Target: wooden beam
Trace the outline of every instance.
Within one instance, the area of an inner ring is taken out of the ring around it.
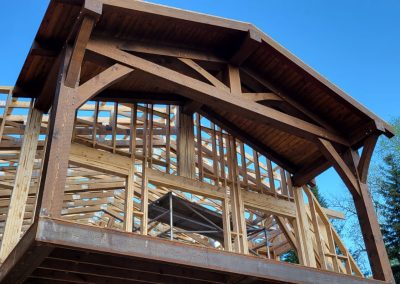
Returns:
[[[86,47],[93,29],[98,18],[102,13],[102,3],[96,0],[86,0],[82,9],[82,14],[85,14],[82,18],[81,23],[74,42],[74,46],[72,52],[68,65],[68,70],[67,74],[65,78],[65,85],[68,87],[74,88],[79,82],[80,73],[81,67],[85,53]]]
[[[69,157],[69,161],[73,164],[85,168],[107,173],[124,177],[130,176],[130,170],[132,162],[130,158],[121,155],[99,150],[76,143],[72,143],[70,152]]]
[[[31,181],[39,135],[41,126],[42,112],[34,108],[32,108],[29,113],[27,120],[27,124],[25,129],[21,151],[10,203],[8,210],[5,228],[1,244],[0,255],[0,262],[3,263],[6,258],[13,249],[20,239],[25,210],[29,191],[31,185]]]
[[[143,42],[136,40],[134,41],[117,41],[118,47],[122,50],[130,52],[135,52],[147,54],[158,55],[176,58],[185,58],[187,59],[205,61],[219,63],[228,63],[224,59],[219,57],[212,53],[208,53],[192,49],[175,47],[168,46],[162,43]]]
[[[307,186],[303,186],[304,192],[306,193],[308,201],[308,208],[310,212],[311,218],[311,223],[313,227],[313,229],[317,251],[319,258],[319,262],[321,266],[322,269],[327,269],[327,265],[326,262],[324,248],[325,250],[325,243],[322,237],[321,236],[321,230],[318,217],[316,210],[317,205],[318,201],[314,198],[313,193],[309,190]],[[329,220],[326,221],[329,223]]]
[[[125,195],[124,216],[124,230],[128,232],[132,232],[133,228],[133,209],[134,211],[133,204],[134,200],[133,202],[135,188],[134,179],[134,160],[131,159],[131,162],[129,166],[129,172],[125,182],[126,183],[125,188]]]
[[[9,109],[11,104],[13,100],[12,95],[12,90],[14,89],[10,88],[8,93],[7,96],[6,101],[3,112],[3,116],[1,120],[0,129],[0,142],[2,141],[5,127],[8,115],[9,115]]]
[[[352,194],[360,224],[373,274],[375,279],[387,281],[393,281],[393,277],[379,225],[372,201],[369,193],[367,184],[360,180],[358,171],[361,159],[359,159],[357,152],[349,149],[350,153],[343,159],[330,142],[320,139],[321,146],[321,150],[334,167]],[[372,139],[366,149],[366,155],[371,156],[373,147],[377,142]],[[365,157],[361,168],[363,171],[369,157]],[[351,170],[349,165],[353,165],[355,169],[355,173]]]
[[[227,91],[230,89],[206,70],[199,65],[197,63],[190,59],[180,58],[178,58],[179,60],[190,67],[205,78],[206,79],[213,85],[218,88]]]
[[[90,36],[90,35],[95,23],[95,19],[87,17],[85,17],[82,22],[82,25],[74,45],[73,53],[72,54],[68,68],[68,74],[65,80],[65,85],[74,88],[79,81],[80,71],[84,56],[85,52],[85,48]]]
[[[275,101],[284,102],[282,101],[284,100],[274,93],[270,93],[242,93],[242,96],[246,98],[247,99],[257,102],[268,101]]]
[[[178,90],[182,95],[194,100],[223,109],[240,114],[246,118],[266,123],[292,134],[306,139],[313,140],[317,137],[319,137],[346,145],[348,145],[347,140],[337,134],[315,125],[273,109],[243,98],[240,95],[226,92],[211,85],[192,78],[134,55],[119,50],[110,43],[98,40],[91,40],[87,47],[91,51],[97,54],[105,56],[116,61],[141,70],[145,72],[170,81],[182,87]]]
[[[38,202],[38,210],[40,207],[40,215],[45,216],[60,216],[62,207],[64,190],[66,181],[66,177],[68,166],[68,156],[70,151],[74,120],[76,109],[71,105],[71,100],[76,94],[76,89],[63,86],[63,79],[59,84],[52,108],[49,124],[49,133],[47,139],[47,144],[45,152],[44,165],[42,173],[42,177],[40,185]]]
[[[188,114],[182,111],[182,107],[179,107],[178,120],[178,156],[178,174],[184,177],[195,178],[195,157],[194,134],[194,130],[193,113]]]
[[[359,221],[366,248],[374,279],[383,280],[394,284],[394,280],[389,260],[377,217],[367,184],[358,178],[357,180],[359,188],[358,194],[352,192],[354,203]],[[349,150],[351,154],[347,155],[348,163],[354,165],[356,169],[359,168],[359,164],[361,160],[357,152],[353,150]],[[369,142],[373,145],[367,146],[373,148],[374,142],[373,140]],[[368,156],[372,150],[367,148]]]
[[[147,168],[146,171],[146,176],[147,180],[156,185],[161,185],[174,188],[180,190],[202,196],[220,200],[224,199],[226,197],[225,193],[225,189],[220,187],[216,186],[210,184],[185,177],[172,175],[163,173],[158,171]]]
[[[237,158],[236,141],[234,137],[229,136],[226,138],[227,158],[228,177],[229,185],[229,195],[231,215],[232,219],[233,231],[232,233],[233,237],[233,249],[238,253],[249,254],[247,233],[245,215],[245,209],[243,197],[243,193],[240,186],[239,171],[237,165]]]
[[[356,194],[360,194],[360,191],[357,179],[353,172],[346,163],[333,146],[329,141],[323,139],[319,139],[321,151],[324,155],[331,163],[339,175],[342,179],[353,195]]]
[[[76,23],[68,37],[67,42],[74,38],[73,56],[70,57],[68,63],[64,63],[65,46],[63,51],[59,53],[53,63],[50,71],[48,74],[42,89],[36,101],[35,107],[40,110],[47,113],[51,106],[57,87],[57,81],[61,79],[59,76],[62,72],[58,70],[61,68],[68,68],[71,74],[67,74],[68,80],[68,87],[74,88],[79,82],[80,71],[85,53],[86,45],[90,37],[91,33],[98,18],[102,12],[102,3],[97,0],[85,0],[82,7],[81,12]],[[73,84],[71,80],[75,80]]]
[[[13,87],[9,86],[0,86],[0,94],[10,94],[8,93],[12,92]]]
[[[251,209],[279,216],[281,217],[294,218],[296,217],[296,212],[294,203],[286,200],[274,197],[270,195],[257,193],[243,190],[242,193],[243,200],[245,207]]]
[[[327,215],[329,218],[336,219],[345,220],[346,218],[343,212],[327,208],[322,208],[322,210],[326,216]]]
[[[115,64],[110,67],[78,87],[77,94],[73,103],[77,109],[78,108],[87,101],[91,99],[99,93],[101,92],[111,85],[117,83],[131,73],[134,69],[119,64]]]
[[[38,224],[37,240],[44,243],[49,243],[59,246],[91,251],[106,254],[110,258],[116,255],[120,255],[126,257],[143,258],[163,263],[170,263],[180,266],[192,267],[223,273],[232,273],[261,278],[264,282],[272,281],[288,283],[315,283],[317,278],[322,283],[360,284],[365,283],[377,284],[381,282],[349,275],[339,274],[282,262],[250,256],[241,255],[214,249],[173,242],[168,240],[124,232],[116,230],[106,230],[102,228],[73,223],[61,220],[54,220],[42,218]]]
[[[298,253],[296,236],[294,234],[294,232],[289,229],[288,224],[291,228],[292,226],[290,223],[289,219],[281,217],[282,216],[276,216],[276,220],[278,224],[281,231],[282,231],[286,238],[288,242],[296,252],[296,256]]]
[[[375,148],[375,146],[379,137],[379,135],[373,135],[371,136],[370,136],[365,140],[362,152],[360,159],[358,163],[357,169],[359,176],[360,180],[363,184],[367,182],[368,174],[369,167],[373,152]]]
[[[70,152],[72,135],[74,124],[74,120],[76,109],[85,102],[84,100],[91,97],[101,90],[124,77],[132,71],[130,68],[118,65],[113,66],[103,72],[85,84],[78,87],[70,88],[64,84],[67,75],[66,64],[70,61],[71,51],[68,47],[65,52],[63,65],[60,69],[60,79],[55,96],[49,123],[49,130],[48,139],[42,175],[44,176],[41,181],[39,195],[43,194],[43,199],[39,198],[43,204],[40,213],[45,216],[51,215],[56,216],[61,215],[62,201],[62,197],[65,186],[68,163],[68,157]]]
[[[374,280],[375,279],[382,280],[391,283],[395,283],[392,272],[391,267],[382,235],[373,203],[368,189],[368,185],[364,183],[360,183],[360,195],[353,195],[353,198],[366,248]]]
[[[228,78],[230,89],[231,94],[234,94],[239,97],[240,96],[241,98],[242,94],[242,87],[241,83],[240,72],[239,68],[232,65],[228,65]]]

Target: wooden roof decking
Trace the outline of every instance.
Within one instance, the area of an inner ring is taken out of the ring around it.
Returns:
[[[91,37],[97,39],[112,37],[121,49],[140,56],[150,61],[204,81],[206,80],[174,57],[191,58],[219,80],[224,81],[223,64],[228,63],[239,65],[243,92],[260,93],[274,93],[278,99],[260,101],[261,104],[331,131],[349,141],[351,147],[358,148],[369,135],[377,132],[392,136],[392,131],[389,125],[325,79],[251,24],[229,20],[134,0],[100,0],[103,5],[102,14]],[[204,115],[228,128],[239,137],[246,137],[248,143],[269,154],[270,158],[294,174],[301,171],[314,170],[318,173],[330,166],[315,144],[302,137],[255,119],[246,118],[239,114],[228,105],[223,108],[210,101],[204,100],[204,105],[198,110]],[[19,96],[37,97],[42,93],[49,74],[58,70],[54,68],[63,44],[74,30],[74,26],[84,1],[70,0],[51,2],[17,82],[14,95]],[[183,104],[188,101],[187,94],[194,96],[191,90],[150,74],[144,70],[136,70],[132,74],[97,96],[105,98],[124,97],[127,101],[135,99],[142,100],[153,98]],[[90,59],[97,54],[91,51],[87,53],[81,73],[82,81],[86,81],[107,66],[107,59],[101,67]],[[55,87],[56,76],[52,80]]]

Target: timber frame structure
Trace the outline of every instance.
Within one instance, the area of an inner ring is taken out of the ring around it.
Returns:
[[[185,11],[134,0],[53,0],[49,6],[15,87],[0,87],[2,94],[0,134],[0,186],[1,220],[0,283],[394,283],[391,269],[367,186],[368,166],[379,135],[394,136],[391,127],[303,63],[251,24]],[[343,218],[342,214],[322,207],[310,190],[315,177],[333,165],[353,196],[374,278],[365,278],[330,222],[331,218]],[[282,256],[293,250],[299,259],[299,265],[282,262]]]

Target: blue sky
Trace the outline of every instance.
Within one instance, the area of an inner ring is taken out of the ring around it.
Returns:
[[[152,2],[249,22],[253,23],[301,59],[377,114],[387,120],[400,116],[400,97],[399,93],[400,73],[400,1],[396,0],[377,1],[373,0],[337,0],[333,1],[305,0],[301,1],[293,0],[198,0],[194,1],[180,0],[156,0]],[[0,85],[13,85],[18,75],[47,6],[48,1],[18,0],[20,1],[2,1],[0,5],[0,32],[1,36],[0,53]],[[329,170],[318,178],[321,189],[331,195],[347,193],[334,171]]]

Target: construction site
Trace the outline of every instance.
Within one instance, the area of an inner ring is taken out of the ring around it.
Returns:
[[[0,283],[229,283],[233,284],[282,283],[395,283],[367,184],[369,165],[378,137],[394,135],[391,126],[353,99],[251,24],[177,9],[136,0],[51,0],[15,86],[0,87],[0,240]],[[373,276],[366,278],[332,224],[332,220],[344,218],[344,213],[322,207],[311,190],[316,184],[315,178],[330,167],[334,168],[348,189],[354,201]],[[291,252],[297,256],[298,264],[284,262],[282,256]]]

